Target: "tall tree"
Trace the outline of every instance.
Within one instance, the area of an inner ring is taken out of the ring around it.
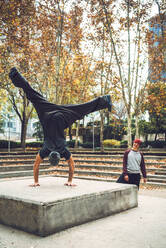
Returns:
[[[148,110],[151,122],[154,127],[157,127],[153,129],[157,130],[156,131],[155,139],[156,141],[158,133],[165,133],[165,139],[166,137],[166,94],[166,86],[164,82],[157,82],[155,83],[149,83],[148,85],[146,97],[145,108],[146,109]]]
[[[35,12],[34,1],[21,1],[15,0],[10,2],[6,1],[1,6],[1,10],[2,40],[1,49],[3,48],[4,53],[3,54],[3,61],[1,62],[2,70],[3,70],[2,77],[3,82],[7,81],[5,87],[9,94],[9,99],[13,105],[14,108],[20,119],[22,125],[21,134],[21,145],[25,150],[25,144],[26,132],[28,121],[32,111],[32,107],[30,110],[27,107],[29,104],[24,94],[20,94],[21,99],[23,99],[22,105],[20,100],[18,105],[16,105],[16,101],[18,101],[18,97],[16,97],[16,93],[13,87],[9,86],[8,81],[8,74],[9,70],[16,62],[25,74],[28,70],[30,62],[31,47],[32,47],[30,42],[33,31],[32,18]]]
[[[117,4],[116,1],[108,1],[102,0],[98,1],[92,0],[91,3],[91,8],[93,15],[93,19],[97,27],[100,28],[101,24],[105,25],[106,31],[113,49],[114,59],[114,66],[116,62],[117,77],[119,80],[121,91],[122,96],[126,109],[127,113],[128,127],[128,145],[131,146],[132,139],[131,130],[131,121],[132,113],[135,111],[137,115],[141,113],[135,108],[138,107],[134,104],[140,95],[139,91],[143,89],[147,81],[143,76],[143,69],[145,66],[145,62],[142,58],[141,53],[144,53],[146,45],[142,46],[144,44],[145,37],[146,31],[145,23],[148,18],[147,11],[149,11],[150,5],[148,2],[145,4],[141,1],[119,1]],[[146,59],[146,65],[147,63],[147,57],[144,55]],[[140,48],[144,46],[144,50]],[[134,49],[133,44],[136,44]]]
[[[107,33],[105,28],[102,22],[97,20],[97,15],[93,9],[93,3],[90,9],[88,2],[85,8],[86,10],[84,14],[86,17],[84,21],[84,25],[85,29],[84,28],[83,46],[86,54],[86,50],[88,54],[91,57],[93,70],[93,77],[97,84],[92,87],[91,91],[94,96],[109,94],[112,96],[113,102],[117,98],[118,94],[120,96],[118,89],[117,85],[117,79],[116,75],[111,67],[114,67],[113,62],[113,52],[112,45],[110,45],[110,40]],[[103,110],[105,111],[100,111],[100,143],[101,151],[104,151],[103,140],[104,136],[103,135],[105,117],[109,115],[107,111]]]
[[[149,40],[149,72],[150,70],[149,77],[150,81],[155,82],[164,80],[165,82],[166,80],[166,71],[165,73],[166,63],[165,54],[166,48],[165,35],[166,15],[165,11],[166,5],[165,1],[161,1],[155,0],[156,6],[158,10],[158,13],[151,18],[150,17],[149,24],[149,29],[150,31],[148,36]]]
[[[65,1],[47,0],[35,3],[35,1],[22,1],[14,0],[10,2],[5,2],[1,7],[2,13],[1,17],[3,45],[4,54],[1,62],[2,70],[2,81],[6,83],[6,88],[8,91],[10,100],[22,123],[21,139],[23,148],[25,147],[26,127],[32,112],[32,107],[21,90],[19,96],[15,91],[15,89],[8,84],[8,73],[10,68],[15,64],[31,84],[51,101],[59,104],[81,102],[88,98],[88,90],[91,84],[91,70],[88,66],[88,58],[81,53],[80,42],[82,38],[82,30],[80,26],[82,19],[82,9],[75,4],[69,7],[69,1]]]

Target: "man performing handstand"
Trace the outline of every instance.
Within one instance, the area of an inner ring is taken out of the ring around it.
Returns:
[[[25,78],[19,73],[15,67],[10,70],[9,76],[15,86],[23,89],[27,97],[32,103],[35,108],[42,126],[44,135],[44,141],[42,149],[39,152],[36,157],[33,170],[34,174],[34,183],[30,186],[40,186],[38,178],[39,178],[39,167],[44,158],[49,157],[50,162],[57,165],[60,159],[60,157],[64,157],[68,163],[69,167],[69,174],[67,183],[64,185],[69,186],[75,186],[72,182],[73,177],[74,173],[74,161],[70,152],[66,147],[66,143],[64,134],[64,130],[73,124],[76,120],[80,120],[86,115],[95,111],[107,108],[111,112],[112,105],[110,95],[98,97],[93,100],[83,104],[61,105],[57,105],[49,102],[40,94],[32,88]]]

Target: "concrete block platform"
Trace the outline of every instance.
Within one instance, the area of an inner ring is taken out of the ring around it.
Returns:
[[[80,180],[74,179],[74,183],[78,185],[75,187],[68,187],[63,185],[66,181],[66,178],[53,177],[40,177],[40,187],[28,187],[34,181],[28,178],[3,181],[0,182],[0,223],[7,225],[41,236],[47,236],[65,229],[114,214],[138,206],[137,186],[105,182],[99,182],[88,180]]]

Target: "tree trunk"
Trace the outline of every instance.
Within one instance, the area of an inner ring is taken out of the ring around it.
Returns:
[[[69,136],[71,142],[72,140],[72,126],[69,126]]]
[[[145,141],[147,144],[148,140],[148,134],[146,134],[145,137]]]
[[[138,120],[138,116],[136,115],[135,123],[136,131],[135,138],[139,138],[139,129]]]
[[[156,142],[157,138],[158,133],[156,131],[155,136],[155,140]]]
[[[21,123],[21,146],[24,151],[25,151],[26,147],[26,136],[27,130],[28,120],[25,115],[24,113],[23,119]]]
[[[131,114],[127,114],[128,119],[127,120],[128,128],[127,132],[128,136],[128,147],[131,147],[132,145],[132,136],[131,123]]]
[[[104,152],[103,137],[104,123],[104,113],[102,109],[100,112],[101,119],[100,126],[100,148],[101,152]]]
[[[75,144],[74,148],[78,148],[78,143],[79,139],[78,141],[79,135],[79,130],[80,124],[80,120],[77,121],[76,133],[76,137]]]

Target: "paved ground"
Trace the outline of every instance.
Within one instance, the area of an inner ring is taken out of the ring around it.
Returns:
[[[0,225],[0,248],[76,248],[140,248],[166,248],[166,190],[148,190],[142,189],[139,193],[139,207],[102,219],[78,226],[47,237],[43,238],[8,227]]]

